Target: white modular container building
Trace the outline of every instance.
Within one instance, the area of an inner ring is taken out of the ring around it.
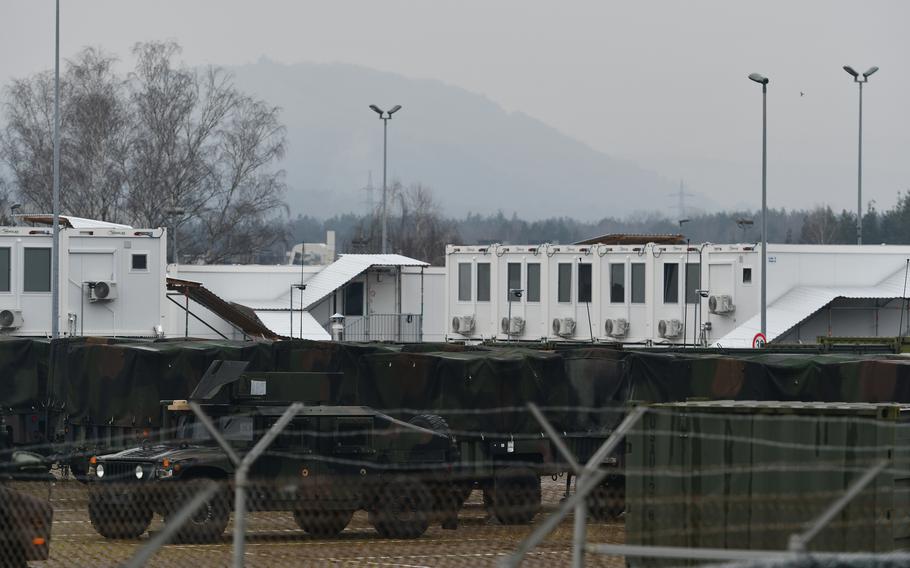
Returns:
[[[760,247],[753,244],[650,244],[619,244],[447,246],[446,262],[446,304],[447,338],[455,340],[555,340],[718,345],[729,347],[749,347],[759,328],[761,265]],[[768,251],[768,341],[815,341],[816,335],[894,335],[898,330],[902,290],[896,283],[905,275],[910,246],[770,245]],[[520,296],[509,290],[522,290]]]
[[[94,335],[130,337],[154,337],[162,335],[164,326],[165,300],[166,231],[162,229],[136,229],[126,226],[62,216],[60,238],[60,329],[63,336]],[[46,226],[0,227],[0,333],[21,336],[49,336],[52,325],[51,302],[51,273],[52,229]],[[29,216],[29,221],[44,222],[48,216]]]

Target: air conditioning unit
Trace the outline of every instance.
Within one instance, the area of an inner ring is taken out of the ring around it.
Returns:
[[[3,309],[0,313],[0,328],[5,329],[15,329],[19,328],[23,325],[24,321],[21,310],[15,309]]]
[[[727,314],[735,311],[735,306],[731,295],[719,295],[715,296],[713,295],[709,297],[708,303],[709,311],[715,314]]]
[[[605,335],[618,338],[627,335],[629,328],[629,323],[627,319],[623,318],[618,318],[614,319],[607,319],[605,323]]]
[[[109,281],[98,281],[93,283],[93,285],[89,287],[90,293],[90,301],[108,301],[117,298],[117,286],[115,282]]]
[[[523,317],[513,316],[511,320],[507,317],[503,317],[501,321],[501,333],[511,336],[521,336],[525,327],[525,321]]]
[[[554,318],[552,324],[552,330],[554,335],[567,338],[572,336],[575,334],[576,324],[574,318]]]
[[[452,331],[464,335],[470,335],[473,331],[475,327],[475,319],[473,315],[466,315],[462,316],[455,316],[452,320]]]
[[[660,337],[671,339],[679,337],[682,332],[682,324],[680,320],[676,319],[670,319],[668,320],[659,320],[658,325],[658,333]]]

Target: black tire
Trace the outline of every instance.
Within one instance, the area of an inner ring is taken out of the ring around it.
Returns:
[[[490,512],[502,525],[517,525],[530,523],[539,511],[541,504],[541,484],[540,477],[532,469],[515,467],[499,470],[494,475],[493,483],[484,490],[484,500]]]
[[[145,533],[151,523],[153,515],[151,507],[141,503],[112,503],[112,495],[104,490],[92,490],[89,496],[88,512],[90,521],[94,529],[102,536],[109,539],[136,539]]]
[[[196,511],[194,515],[177,531],[174,538],[175,542],[199,544],[218,542],[222,536],[230,519],[230,509],[229,498],[226,492],[219,491]],[[165,515],[165,524],[169,523],[182,506],[207,485],[208,480],[192,480],[180,484],[178,488],[179,492],[175,499],[171,501],[171,505]]]
[[[439,415],[431,414],[423,414],[412,417],[409,421],[410,424],[422,427],[443,434],[448,435],[450,430],[449,426],[446,420]]]
[[[421,537],[428,528],[433,505],[433,496],[429,488],[421,481],[403,476],[399,476],[383,486],[381,490],[374,508],[370,513],[369,517],[371,523],[380,535],[385,538],[411,539]]]
[[[325,538],[337,536],[347,527],[353,516],[353,511],[347,510],[328,510],[321,507],[317,504],[308,505],[294,511],[294,519],[299,528],[314,536]]]
[[[597,521],[607,521],[619,518],[625,509],[625,487],[623,478],[619,476],[610,476],[590,492],[586,498],[586,506],[590,515]]]

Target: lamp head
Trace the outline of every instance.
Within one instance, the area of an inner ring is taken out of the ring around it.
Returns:
[[[843,68],[846,72],[855,78],[857,78],[858,74],[852,67],[848,65],[844,65]]]
[[[864,78],[867,78],[879,70],[879,67],[875,66],[871,67],[867,70],[867,71],[863,73]]]
[[[371,109],[375,112],[381,116],[383,116],[382,115],[384,111],[377,106],[373,104],[372,104],[368,106]]]
[[[395,105],[395,106],[391,108],[388,112],[389,116],[393,114],[402,108],[402,106],[400,105]]]
[[[758,73],[753,73],[748,76],[748,78],[753,81],[765,85],[769,83],[769,79]]]

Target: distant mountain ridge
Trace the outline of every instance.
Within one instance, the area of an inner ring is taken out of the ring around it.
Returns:
[[[283,108],[281,119],[287,127],[288,151],[283,163],[290,189],[288,199],[292,212],[323,217],[338,213],[366,211],[368,172],[372,172],[375,200],[380,198],[382,175],[382,122],[367,106],[374,103],[386,109],[398,103],[404,107],[389,123],[389,177],[407,184],[419,182],[431,187],[447,216],[461,216],[469,212],[491,213],[500,210],[530,219],[557,216],[568,216],[587,220],[642,211],[667,211],[677,184],[629,162],[611,158],[525,114],[507,111],[485,97],[435,80],[415,79],[347,64],[281,64],[263,59],[256,63],[229,68],[241,89]]]

